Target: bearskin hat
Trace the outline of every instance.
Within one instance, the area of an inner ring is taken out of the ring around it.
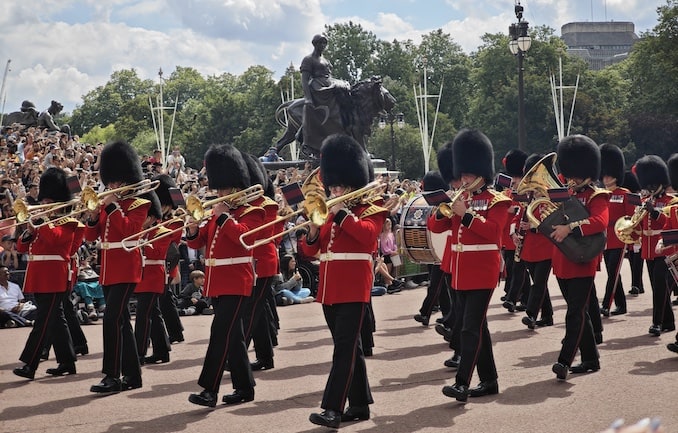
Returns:
[[[631,170],[627,170],[624,174],[623,186],[633,193],[637,193],[641,190],[639,182],[637,177]]]
[[[208,150],[205,155],[205,165],[208,177],[209,187],[213,189],[219,189],[238,188],[243,189],[250,186],[250,177],[248,168],[239,150],[229,144],[213,144]]]
[[[422,180],[423,188],[424,191],[431,191],[442,190],[446,191],[449,190],[449,184],[445,182],[439,171],[428,171],[424,176]]]
[[[369,156],[358,142],[349,136],[341,134],[334,134],[325,139],[321,147],[320,174],[325,188],[341,185],[355,189],[358,189],[366,185],[369,181],[369,166],[367,161]]]
[[[274,200],[275,193],[275,189],[268,175],[268,173],[262,162],[256,157],[247,153],[241,152],[244,160],[248,168],[248,173],[249,171],[251,185],[260,184],[266,196]]]
[[[513,149],[508,151],[504,158],[502,160],[503,165],[506,171],[506,174],[512,177],[521,177],[523,174],[523,169],[527,158],[527,154],[521,150],[517,149]]]
[[[72,200],[72,194],[70,188],[68,187],[67,176],[63,169],[55,167],[50,167],[40,176],[39,186],[38,201],[42,201],[44,199],[49,199],[55,202],[66,202]]]
[[[673,153],[667,161],[667,165],[669,173],[670,183],[674,190],[678,190],[678,153]]]
[[[557,146],[557,157],[558,165],[563,176],[567,178],[572,178],[591,179],[591,181],[597,181],[600,177],[600,163],[601,159],[600,150],[597,144],[590,138],[584,135],[571,135],[561,139]]]
[[[669,177],[668,168],[665,162],[657,155],[645,155],[637,161],[634,167],[634,172],[637,177],[641,189],[653,190],[661,186],[666,186],[670,184]]]
[[[448,184],[459,177],[454,177],[454,172],[452,152],[452,141],[448,141],[440,148],[437,154],[437,158],[438,166],[440,173],[444,181]]]
[[[543,154],[533,153],[526,158],[523,168],[523,175],[525,174],[535,165],[546,155]]]
[[[114,182],[122,182],[129,185],[140,182],[144,178],[140,160],[134,148],[125,142],[121,141],[117,141],[106,144],[100,153],[100,177],[103,184],[107,185]]]
[[[600,175],[601,181],[603,176],[609,176],[615,178],[618,186],[623,186],[625,162],[623,153],[619,147],[613,144],[606,144],[608,143],[600,145],[601,163],[601,171]]]
[[[453,164],[455,177],[460,178],[462,174],[467,173],[482,177],[488,182],[492,182],[494,175],[494,160],[492,144],[488,137],[479,130],[469,129],[462,129],[455,137],[452,144],[453,156]]]
[[[149,217],[150,216],[154,217],[159,220],[163,219],[162,218],[162,209],[161,202],[158,196],[155,191],[150,191],[139,196],[139,197],[150,201],[150,206],[147,213]]]
[[[161,174],[152,178],[152,181],[158,181],[159,183],[158,187],[155,189],[155,193],[158,199],[161,206],[170,206],[174,209],[178,208],[171,197],[169,189],[172,188],[176,188],[176,184],[174,180],[169,175],[165,174]]]

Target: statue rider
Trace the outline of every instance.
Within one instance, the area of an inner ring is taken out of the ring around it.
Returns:
[[[60,113],[64,106],[58,102],[53,100],[49,108],[45,111],[41,112],[38,118],[38,127],[42,129],[47,129],[50,131],[59,131],[60,129],[56,124],[53,117]]]

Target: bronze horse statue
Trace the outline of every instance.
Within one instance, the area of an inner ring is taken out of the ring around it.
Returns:
[[[343,101],[341,105],[341,116],[340,123],[344,129],[340,131],[323,131],[325,136],[340,132],[352,137],[365,148],[367,139],[371,134],[371,129],[373,118],[382,113],[389,112],[395,104],[396,100],[383,85],[380,77],[373,77],[370,79],[361,81],[352,86],[349,93],[350,97]],[[286,129],[284,134],[276,143],[275,148],[278,153],[288,144],[296,139],[302,144],[301,149],[303,154],[310,157],[318,157],[320,152],[319,144],[323,141],[318,139],[317,143],[304,143],[300,129],[302,127],[304,107],[304,98],[299,98],[284,103],[277,107],[275,114],[276,121]],[[318,115],[325,118],[320,123],[328,123],[329,109],[322,107],[314,107]],[[285,121],[285,111],[287,115]]]

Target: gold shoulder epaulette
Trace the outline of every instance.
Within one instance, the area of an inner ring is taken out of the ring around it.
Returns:
[[[165,226],[158,226],[157,230],[155,235],[157,236],[171,231],[170,229]]]
[[[593,192],[590,198],[592,199],[594,197],[598,195],[603,194],[609,196],[611,193],[612,192],[604,188],[593,187],[592,185]]]
[[[63,217],[58,219],[52,223],[52,226],[55,227],[71,223],[71,224],[75,224],[77,225],[81,224],[79,221],[69,216],[65,216]]]
[[[264,200],[261,205],[261,207],[268,206],[273,206],[271,205],[277,206],[277,203],[269,197],[268,196],[264,196]]]
[[[147,203],[150,203],[150,201],[142,198],[136,198],[134,202],[132,202],[128,209],[131,210],[132,210],[141,206],[142,206]]]
[[[378,214],[384,212],[388,212],[388,209],[375,205],[371,205],[365,209],[360,215],[359,218],[363,218]]]
[[[678,196],[674,196],[674,198],[673,196],[667,205],[666,205],[667,207],[671,206],[678,205]]]
[[[493,197],[488,207],[489,209],[498,203],[503,202],[510,202],[513,200],[504,194],[505,193],[494,191],[496,190],[491,190],[487,189],[492,193]]]
[[[241,214],[239,215],[246,215],[246,214],[256,210],[263,210],[264,209],[258,206],[247,205],[246,207],[245,205],[245,209],[243,209]]]

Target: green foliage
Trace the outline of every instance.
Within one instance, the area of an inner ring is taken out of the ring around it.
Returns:
[[[363,71],[372,69],[371,64],[378,45],[376,36],[371,32],[365,31],[360,24],[354,24],[351,20],[347,24],[325,25],[325,33],[328,39],[328,46],[323,56],[331,60],[333,76],[347,81],[352,84],[369,77],[364,75]]]
[[[114,125],[111,124],[103,128],[101,126],[97,125],[80,137],[80,142],[83,143],[95,144],[100,142],[102,143],[106,143],[115,139],[117,139],[117,137]]]

